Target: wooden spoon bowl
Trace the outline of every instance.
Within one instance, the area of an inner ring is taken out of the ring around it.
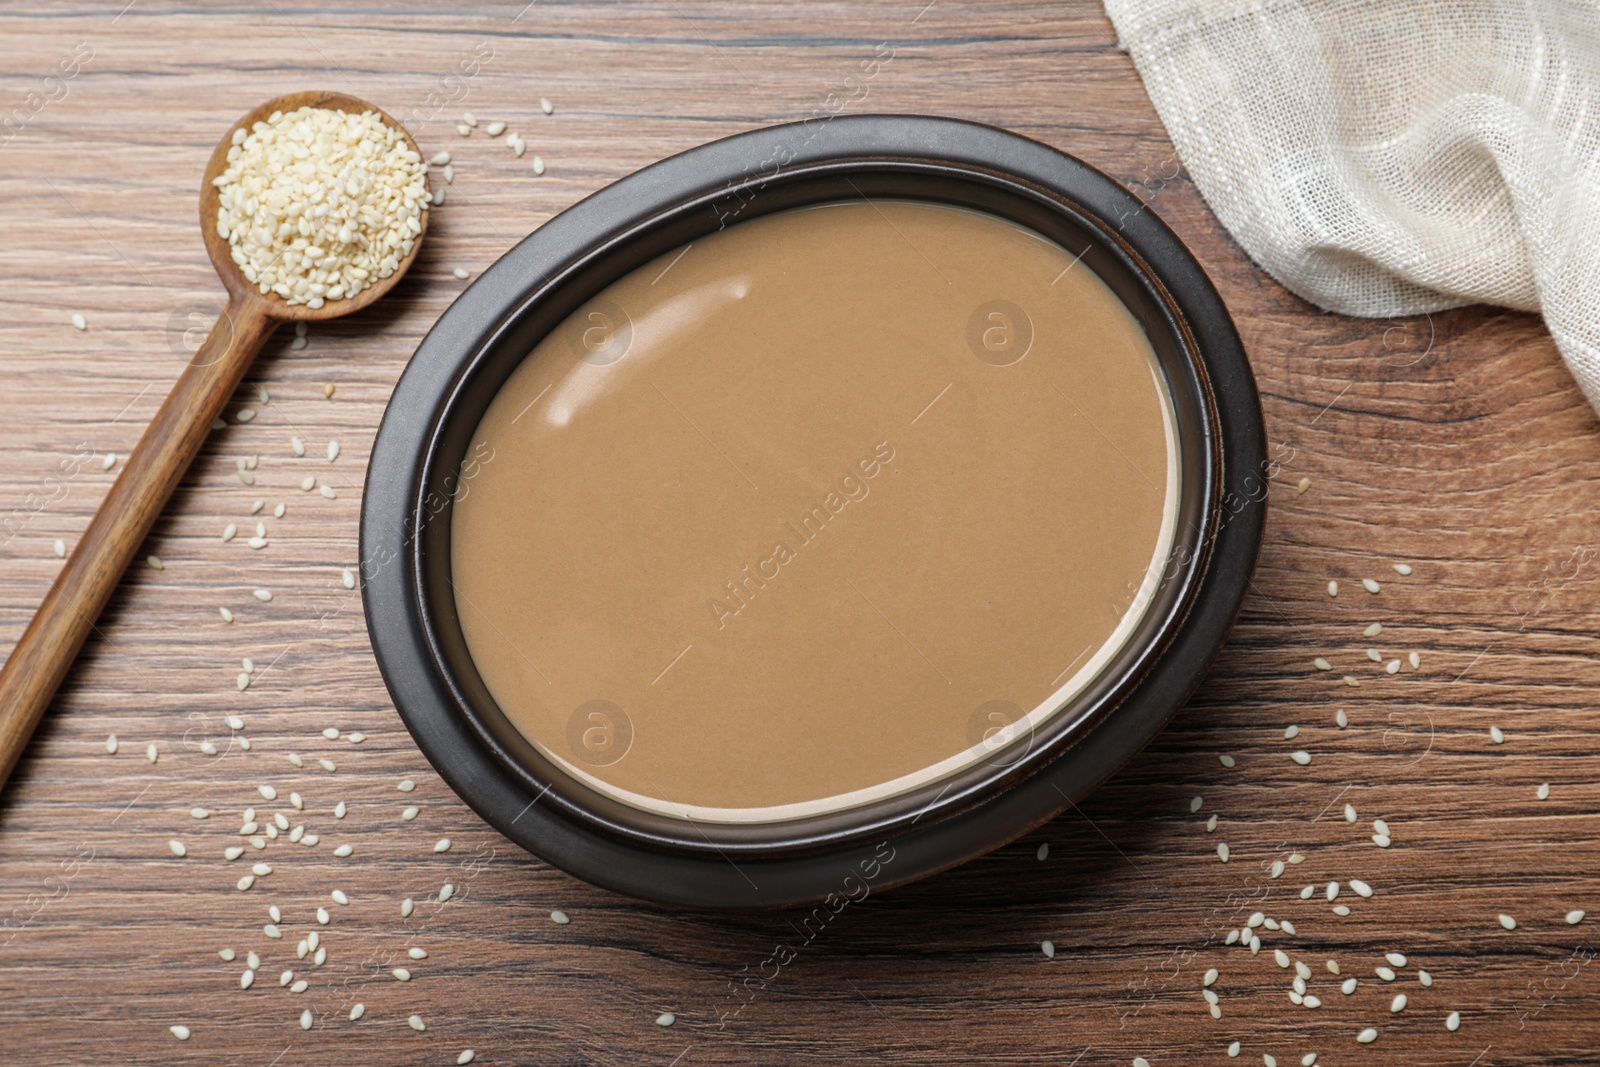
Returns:
[[[0,789],[5,784],[33,732],[122,575],[268,337],[281,321],[323,321],[363,310],[392,290],[415,260],[425,235],[429,210],[421,211],[421,230],[395,271],[349,298],[329,301],[318,308],[292,303],[249,282],[217,228],[219,193],[212,181],[225,170],[235,128],[249,128],[275,113],[309,106],[355,113],[372,112],[401,133],[412,150],[421,152],[399,123],[374,106],[353,96],[328,92],[303,92],[272,99],[246,115],[222,137],[203,175],[199,215],[207,251],[230,297],[226,309],[194,355],[125,464],[0,673]]]

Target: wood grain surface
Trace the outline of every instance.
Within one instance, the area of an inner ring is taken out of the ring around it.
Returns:
[[[330,88],[367,98],[406,122],[426,151],[451,150],[457,175],[415,268],[391,299],[361,315],[273,339],[147,543],[165,569],[134,564],[0,804],[0,1061],[47,1064],[448,1064],[470,1047],[481,1064],[1079,1063],[1224,1063],[1235,1040],[1243,1063],[1483,1065],[1592,1062],[1600,1035],[1599,918],[1594,610],[1600,433],[1537,318],[1482,307],[1389,322],[1321,314],[1260,273],[1223,232],[1184,172],[1103,12],[1087,3],[445,3],[209,5],[83,0],[0,12],[0,650],[21,631],[112,478],[103,457],[127,453],[223,302],[194,218],[199,176],[221,130],[264,98],[299,89]],[[1128,184],[1194,248],[1232,309],[1256,369],[1277,460],[1264,553],[1241,622],[1212,676],[1167,732],[1095,796],[1028,838],[945,875],[853,904],[807,942],[795,913],[728,915],[646,905],[586,886],[524,854],[481,824],[431,773],[388,703],[344,569],[353,565],[365,459],[389,391],[419,339],[474,272],[581,196],[667,153],[818,110],[940,113],[1002,125],[1076,154]],[[222,859],[248,806],[264,821],[280,810],[323,840]],[[454,126],[465,109],[523,132],[529,155]],[[1293,1005],[1275,948],[1309,964],[1316,1009]],[[1257,909],[1297,931],[1261,929],[1260,956],[1222,940]],[[320,968],[296,959],[293,946],[315,928],[329,952]],[[1393,985],[1374,975],[1388,951],[1410,957]],[[1223,1017],[1209,1016],[1201,981],[1213,967]],[[275,868],[244,893],[234,883],[259,858]],[[857,67],[885,44],[893,58],[870,80]],[[238,986],[250,950],[263,958],[254,988]],[[283,909],[281,941],[263,935],[271,903]],[[334,487],[334,500],[298,488],[308,474]],[[244,656],[258,667],[247,692],[234,684]],[[1393,846],[1372,843],[1373,818],[1388,820]],[[311,983],[300,995],[279,986],[289,968]],[[1360,982],[1343,996],[1325,960]],[[255,485],[241,485],[236,461],[253,455]],[[271,545],[245,546],[260,519]],[[1272,862],[1304,856],[1273,880]]]

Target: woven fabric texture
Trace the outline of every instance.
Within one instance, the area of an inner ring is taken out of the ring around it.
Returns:
[[[1252,259],[1298,296],[1329,310],[1360,316],[1406,316],[1480,301],[1540,313],[1590,404],[1600,410],[1600,5],[1591,0],[1334,0],[1106,0],[1105,7],[1191,177],[1217,216]]]

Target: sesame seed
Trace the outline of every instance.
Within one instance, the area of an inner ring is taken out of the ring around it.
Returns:
[[[148,566],[156,571],[164,570],[164,564],[158,556],[149,555],[146,560]]]
[[[396,968],[391,971],[393,977],[402,982],[409,981],[411,977],[410,971],[405,967]]]
[[[327,499],[336,499],[336,492],[331,485],[323,484],[320,488],[320,494]]]
[[[1041,951],[1046,958],[1053,959],[1055,955],[1055,948],[1054,943],[1048,940],[1044,940],[1040,944]]]
[[[263,934],[270,939],[278,940],[282,938],[282,933],[279,927],[275,924],[269,923],[263,927]]]
[[[169,849],[174,856],[180,858],[186,857],[187,853],[186,846],[180,841],[174,839],[169,841]]]
[[[264,500],[255,500],[249,509],[251,514],[258,514],[264,506]]]
[[[1246,921],[1246,927],[1252,929],[1260,927],[1265,921],[1265,913],[1258,911],[1251,914]]]
[[[247,966],[252,970],[259,970],[261,965],[260,957],[254,951],[250,951],[247,957]]]
[[[1227,842],[1219,842],[1216,850],[1221,862],[1226,863],[1230,860],[1230,850]]]
[[[1386,982],[1391,982],[1395,980],[1397,976],[1393,970],[1385,966],[1379,966],[1375,968],[1375,974],[1381,979]]]
[[[475,1051],[469,1048],[464,1050],[459,1054],[456,1063],[460,1065],[470,1064],[475,1058]]]
[[[1489,733],[1492,741],[1496,744],[1500,744],[1504,743],[1505,738],[1503,733],[1499,727],[1495,726],[1490,726]]]
[[[257,589],[253,591],[253,595],[258,601],[265,602],[269,602],[273,599],[273,595],[268,589]]]
[[[414,901],[410,898],[405,898],[401,904],[401,912],[402,918],[407,918],[414,912]]]
[[[341,800],[334,806],[333,813],[335,817],[341,819],[345,818],[348,809],[345,801]]]
[[[1421,985],[1425,987],[1431,987],[1433,984],[1433,979],[1430,973],[1425,970],[1418,970],[1418,979]]]
[[[252,873],[259,877],[269,876],[272,872],[272,868],[269,864],[263,863],[257,863],[252,866]]]
[[[305,992],[309,984],[307,980],[303,979],[299,979],[290,986],[290,992],[297,994]]]
[[[1342,679],[1345,684],[1352,687],[1359,687],[1360,683],[1354,676],[1348,675],[1344,675]]]
[[[1317,1059],[1317,1053],[1311,1052],[1302,1057],[1301,1061],[1302,1067],[1313,1067]]]
[[[105,751],[109,754],[116,754],[118,750],[119,746],[117,735],[113,734],[108,735],[105,744]]]
[[[1314,995],[1306,995],[1303,1001],[1303,1005],[1308,1008],[1313,1009],[1321,1006],[1322,1002],[1319,998]]]
[[[676,1020],[676,1016],[671,1013],[661,1013],[655,1018],[656,1025],[664,1027],[670,1026],[674,1024]]]
[[[433,849],[434,853],[440,853],[447,852],[451,847],[451,838],[445,837],[440,839],[435,845]]]
[[[346,893],[343,890],[335,889],[330,894],[332,900],[336,903],[342,905],[348,905],[349,899]]]
[[[1408,662],[1413,669],[1420,669],[1421,661],[1419,653],[1415,651],[1411,651],[1408,656]]]
[[[1278,878],[1284,873],[1286,866],[1282,860],[1275,860],[1272,865],[1270,871],[1270,877],[1274,879]]]
[[[1459,1030],[1461,1020],[1459,1012],[1451,1012],[1447,1017],[1445,1023],[1447,1031],[1452,1032]]]
[[[268,784],[258,786],[258,791],[263,798],[269,801],[276,799],[277,793],[276,788]]]
[[[231,623],[234,618],[233,614],[227,607],[219,607],[219,614],[225,623]]]
[[[224,849],[224,856],[226,860],[231,861],[236,860],[244,851],[241,846],[230,846]]]
[[[290,752],[285,758],[293,765],[297,767],[303,767],[303,759],[296,753]]]
[[[275,506],[273,514],[278,518],[282,518],[286,511],[286,503],[281,502]]]
[[[1346,995],[1350,995],[1354,993],[1359,983],[1355,977],[1351,977],[1344,980],[1341,986],[1341,992]]]
[[[1370,638],[1380,635],[1383,631],[1383,627],[1381,623],[1377,622],[1373,622],[1366,627],[1363,632],[1363,636]]]
[[[1311,481],[1309,477],[1302,477],[1297,485],[1297,493],[1303,494],[1311,487]]]
[[[415,819],[419,813],[419,808],[413,806],[403,809],[401,816],[404,821],[411,821]]]
[[[1217,829],[1219,815],[1214,812],[1208,819],[1205,825],[1207,832],[1213,832]]]
[[[102,461],[102,470],[109,471],[115,466],[118,460],[118,455],[114,452],[108,452]]]
[[[1036,860],[1042,862],[1047,859],[1049,852],[1049,843],[1047,842],[1040,845],[1035,854]]]
[[[1385,670],[1387,674],[1392,675],[1396,674],[1400,671],[1401,662],[1398,658],[1388,662],[1385,666]]]
[[[1300,894],[1301,899],[1309,899],[1315,891],[1315,886],[1306,885],[1302,890]]]
[[[1407,966],[1408,958],[1403,954],[1396,952],[1386,953],[1385,958],[1390,965],[1397,968],[1403,968]]]
[[[307,1030],[311,1029],[314,1019],[313,1014],[310,1009],[306,1009],[300,1016],[300,1026],[302,1030]]]
[[[1309,966],[1302,961],[1295,961],[1294,968],[1299,979],[1305,981],[1309,981],[1312,976],[1312,972]]]
[[[70,321],[74,328],[80,331],[84,331],[87,327],[85,317],[80,313],[73,313]]]
[[[1575,925],[1581,922],[1585,917],[1587,913],[1583,910],[1572,910],[1567,913],[1565,917],[1566,924]]]
[[[1232,755],[1224,754],[1219,757],[1221,765],[1227,768],[1235,767],[1236,761]]]
[[[1346,905],[1341,904],[1335,906],[1332,910],[1335,914],[1344,917],[1351,915],[1351,909]]]
[[[1372,824],[1375,833],[1386,837],[1390,835],[1390,829],[1385,819],[1375,819]]]
[[[408,1019],[408,1024],[413,1030],[421,1032],[425,1030],[426,1026],[420,1015],[413,1014]]]
[[[236,414],[236,420],[240,423],[248,423],[255,417],[256,413],[254,409],[248,407],[239,410]]]
[[[159,754],[155,743],[149,743],[146,748],[146,755],[149,762],[153,764],[157,762]]]
[[[536,175],[543,176],[546,172],[546,165],[542,157],[535,155],[533,161],[533,169]]]
[[[1328,595],[1331,597],[1337,597],[1339,588],[1337,581],[1329,580],[1327,587]]]
[[[1398,1013],[1404,1010],[1408,1002],[1407,994],[1401,993],[1395,996],[1391,1002],[1390,1009],[1391,1013]]]
[[[1280,968],[1286,969],[1290,967],[1291,962],[1287,954],[1281,948],[1274,951],[1274,960]]]
[[[312,476],[307,476],[300,484],[301,490],[308,492],[313,490],[316,486],[316,479]]]
[[[331,399],[333,397],[336,388],[334,384],[330,382],[324,384],[324,390],[325,398]]]
[[[339,846],[334,850],[333,855],[338,858],[343,858],[347,857],[353,853],[353,846],[349,844],[344,844]]]
[[[1369,885],[1363,881],[1358,879],[1350,879],[1348,883],[1351,889],[1361,897],[1365,898],[1369,898],[1373,895],[1373,891]],[[1402,963],[1397,966],[1405,966]]]
[[[1356,1039],[1358,1043],[1369,1044],[1377,1040],[1378,1035],[1378,1031],[1372,1028],[1368,1028],[1363,1030],[1357,1035]]]
[[[169,1027],[170,1032],[180,1041],[187,1041],[191,1036],[192,1031],[188,1026],[182,1025],[174,1025]]]
[[[1290,753],[1290,758],[1296,763],[1302,766],[1310,765],[1312,758],[1311,754],[1303,750],[1298,750]]]
[[[412,780],[406,779],[398,783],[397,787],[398,791],[409,793],[415,789],[415,784]]]
[[[365,1007],[363,1003],[357,1003],[350,1009],[349,1018],[352,1022],[358,1020],[365,1014]]]
[[[60,539],[55,539],[53,546],[54,554],[59,558],[64,558],[66,553],[66,549],[64,541]]]
[[[1381,588],[1378,582],[1372,579],[1367,578],[1362,580],[1362,584],[1366,591],[1371,594],[1375,594],[1379,593]]]
[[[237,689],[242,692],[248,689],[251,681],[250,673],[246,672],[240,672],[236,678]]]
[[[558,909],[551,912],[550,917],[551,921],[560,925],[565,925],[570,923],[570,917],[563,911]]]
[[[546,98],[541,98],[540,105],[543,112],[547,115],[553,114],[553,104]]]
[[[232,962],[236,957],[236,953],[231,947],[220,949],[217,956],[225,962]]]
[[[455,888],[453,884],[447,883],[440,890],[438,897],[440,903],[446,902],[454,896]]]
[[[1358,820],[1358,815],[1357,811],[1352,804],[1347,803],[1344,808],[1344,817],[1347,822],[1353,823]]]
[[[271,905],[268,909],[269,918],[275,923],[281,922],[281,909],[276,905]]]
[[[1241,1043],[1238,1041],[1234,1041],[1228,1046],[1227,1055],[1231,1058],[1235,1058],[1238,1056],[1241,1049]]]
[[[1393,840],[1388,835],[1378,834],[1373,834],[1371,838],[1374,843],[1381,848],[1389,848]]]
[[[318,761],[319,765],[326,771],[331,773],[336,771],[336,766],[332,761],[325,758],[319,758]]]
[[[1378,650],[1374,648],[1369,648],[1365,651],[1370,661],[1382,663],[1382,657]]]
[[[348,569],[344,569],[341,573],[341,579],[342,583],[346,589],[354,589],[356,584],[355,577],[352,571]]]
[[[340,447],[337,441],[330,441],[327,447],[327,457],[330,462],[336,461],[340,453]]]
[[[1398,563],[1393,565],[1393,569],[1402,576],[1408,576],[1413,573],[1413,569],[1411,565],[1403,563]]]
[[[463,268],[457,267],[452,272],[455,278],[459,280],[465,280],[470,276],[470,272]]]
[[[1537,799],[1542,800],[1548,799],[1550,795],[1550,787],[1548,783],[1544,783],[1539,786],[1536,791],[1536,795]]]
[[[1197,813],[1203,806],[1203,797],[1196,796],[1192,798],[1189,804],[1189,809],[1191,813]]]
[[[1299,725],[1291,725],[1285,728],[1284,737],[1287,740],[1293,740],[1299,733]]]
[[[1325,964],[1326,968],[1331,974],[1338,975],[1341,973],[1341,968],[1337,961],[1332,959],[1328,959]]]
[[[1517,926],[1517,922],[1511,915],[1502,913],[1498,917],[1499,924],[1506,930],[1514,930]]]

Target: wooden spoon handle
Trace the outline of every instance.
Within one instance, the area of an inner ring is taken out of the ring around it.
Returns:
[[[0,788],[4,787],[28,741],[125,570],[210,431],[213,423],[240,383],[256,354],[276,326],[260,299],[237,293],[191,360],[132,453],[0,673]]]

